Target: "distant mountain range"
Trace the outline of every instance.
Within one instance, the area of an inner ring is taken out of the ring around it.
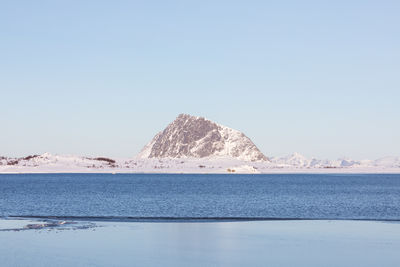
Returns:
[[[153,172],[164,173],[260,173],[289,172],[361,172],[365,173],[382,172],[389,172],[400,173],[400,157],[387,157],[375,160],[353,160],[349,159],[323,160],[312,158],[307,158],[298,153],[283,157],[266,157],[249,138],[239,131],[218,124],[204,118],[181,114],[161,132],[156,135],[142,150],[137,157],[129,159],[113,159],[105,157],[86,157],[67,155],[55,155],[47,153],[40,155],[34,155],[18,158],[0,157],[0,173],[49,172]]]
[[[321,160],[314,158],[308,158],[298,153],[294,153],[288,156],[279,158],[271,157],[271,163],[278,166],[284,166],[300,168],[335,168],[358,167],[373,167],[396,168],[400,168],[400,157],[386,157],[375,160],[354,160],[346,158],[339,159],[335,160]]]

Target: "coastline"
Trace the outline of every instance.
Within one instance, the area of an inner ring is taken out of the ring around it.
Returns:
[[[175,169],[165,169],[161,171],[158,169],[138,170],[126,169],[54,169],[38,169],[26,168],[28,169],[10,170],[0,170],[0,174],[55,174],[77,174],[81,173],[88,174],[92,173],[97,174],[233,174],[231,175],[240,174],[251,174],[255,175],[260,174],[400,174],[400,168],[277,168],[263,169],[257,172],[248,171],[240,170],[242,171],[229,172],[225,169],[221,169],[217,171],[199,170],[187,169],[189,170]]]
[[[0,173],[153,173],[161,173],[165,174],[169,173],[202,174],[221,174],[225,173],[232,174],[271,174],[300,173],[309,174],[314,173],[318,174],[329,173],[335,174],[366,173],[400,173],[400,157],[387,157],[375,160],[352,160],[348,159],[328,160],[323,160],[309,159],[297,153],[287,157],[281,158],[272,158],[268,161],[251,161],[241,160],[234,158],[221,157],[211,158],[152,158],[114,159],[102,157],[94,158],[69,155],[54,155],[47,153],[40,155],[35,155],[22,158],[0,158]]]

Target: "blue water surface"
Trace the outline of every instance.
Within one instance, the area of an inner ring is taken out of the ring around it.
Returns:
[[[0,216],[84,216],[151,217],[230,217],[340,219],[400,220],[400,174],[276,174],[268,175],[231,175],[215,174],[203,175],[181,174],[9,174],[1,174],[0,179]]]

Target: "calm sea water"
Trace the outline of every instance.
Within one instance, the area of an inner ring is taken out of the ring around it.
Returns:
[[[21,174],[13,175],[1,174],[0,179],[0,216],[92,216],[143,217],[249,217],[339,219],[373,219],[380,220],[387,219],[400,220],[400,175],[392,174],[343,174],[339,175],[325,174],[226,175],[157,174]]]

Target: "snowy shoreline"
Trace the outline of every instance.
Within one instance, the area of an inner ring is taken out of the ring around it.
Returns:
[[[202,174],[206,175],[219,174],[236,175],[242,174],[251,175],[278,174],[342,174],[400,174],[400,170],[374,170],[373,171],[365,170],[361,171],[357,170],[348,171],[350,170],[336,171],[332,171],[330,172],[314,170],[316,171],[302,170],[272,170],[269,172],[256,173],[246,172],[231,173],[221,172],[158,172],[144,172],[122,171],[89,171],[85,172],[79,171],[34,171],[12,172],[0,172],[0,175],[5,174],[60,174],[178,174]]]
[[[3,170],[0,169],[0,175],[3,174],[206,174],[228,174],[226,175],[245,174],[259,175],[266,174],[400,174],[400,168],[343,168],[327,169],[317,168],[313,169],[311,168],[303,169],[299,168],[295,169],[285,168],[267,169],[263,169],[257,172],[244,170],[236,170],[235,167],[230,167],[236,172],[230,172],[223,168],[214,171],[190,169],[186,170],[180,169],[165,169],[161,171],[157,169],[140,170],[124,169],[50,169],[33,169]]]
[[[348,159],[330,160],[323,160],[309,159],[297,153],[283,158],[272,158],[268,161],[245,161],[232,158],[160,158],[140,159],[136,158],[132,159],[113,159],[102,157],[93,158],[69,155],[55,155],[44,153],[46,154],[30,156],[22,158],[12,158],[0,157],[0,174],[23,173],[163,173],[210,174],[234,173],[249,174],[262,174],[275,173],[279,174],[290,173],[313,173],[317,174],[330,173],[334,174],[359,173],[392,173],[396,174],[400,173],[400,157],[388,157],[376,160],[367,160],[357,161]]]

